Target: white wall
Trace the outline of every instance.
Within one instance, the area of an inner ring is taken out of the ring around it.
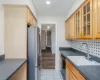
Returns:
[[[4,54],[4,11],[3,4],[17,4],[24,5],[28,5],[30,9],[31,9],[35,16],[37,18],[35,6],[33,5],[33,1],[31,0],[0,0],[0,55]]]
[[[56,42],[56,30],[55,25],[53,28],[52,26],[51,37],[51,43],[52,47],[51,45],[52,52],[53,54],[57,53],[55,52],[56,44],[55,46]]]
[[[76,1],[73,5],[69,10],[68,13],[65,14],[67,14],[65,18],[66,21],[78,8],[85,0],[76,0]]]
[[[4,54],[4,10],[2,5],[1,4],[0,2],[0,55]]]
[[[56,31],[56,44],[55,42],[56,48],[55,47],[56,54],[56,62],[55,60],[56,66],[57,71],[59,68],[59,47],[70,47],[70,46],[66,40],[65,39],[65,25],[64,18],[63,17],[59,17],[45,16],[41,16],[43,17],[38,17],[38,21],[39,21],[38,25],[41,29],[41,24],[55,24],[56,26],[55,25]]]

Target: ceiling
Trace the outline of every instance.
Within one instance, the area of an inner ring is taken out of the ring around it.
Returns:
[[[34,0],[35,5],[37,10],[38,16],[65,16],[71,7],[72,7],[73,3],[77,2],[75,1],[77,0],[50,0],[51,2],[51,4],[49,5],[46,4],[46,0]]]
[[[52,27],[55,27],[55,24],[41,24],[42,30],[49,31],[53,30],[52,29]],[[49,26],[49,30],[48,28]]]

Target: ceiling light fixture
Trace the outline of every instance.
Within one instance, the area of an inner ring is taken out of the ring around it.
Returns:
[[[49,25],[47,28],[50,29]]]
[[[48,4],[50,4],[52,3],[48,0],[46,2],[46,4],[50,5]]]

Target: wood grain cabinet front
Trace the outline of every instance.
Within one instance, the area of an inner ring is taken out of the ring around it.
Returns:
[[[80,7],[76,12],[75,15],[75,38],[77,39],[81,39],[82,37],[82,24],[81,26],[82,22],[82,11]]]
[[[70,73],[70,80],[78,80],[75,75],[71,72]]]
[[[70,70],[66,65],[66,80],[70,80]]]
[[[100,0],[93,0],[93,39],[100,39]]]
[[[27,9],[27,24],[31,26],[36,26],[36,20],[32,13],[29,9],[28,7]]]
[[[74,15],[72,15],[69,19],[69,37],[70,39],[74,39],[75,37],[75,32],[74,19]]]
[[[73,40],[75,36],[75,31],[74,27],[75,29],[74,24],[74,15],[72,16],[65,22],[66,26],[65,31],[66,29],[65,33],[66,31],[66,39],[71,40]]]
[[[69,22],[67,21],[65,21],[65,38],[66,40],[69,39],[69,32],[68,29],[69,31],[68,25],[69,27]]]
[[[66,34],[65,32],[66,36],[66,39],[72,40],[73,39],[84,39],[82,40],[86,39],[91,40],[95,40],[96,38],[96,40],[100,39],[100,0],[85,0],[83,4],[66,20]]]
[[[75,67],[67,60],[66,61],[66,80],[86,80]]]
[[[92,16],[93,10],[92,0],[86,0],[86,1],[82,6],[82,34],[83,32],[82,38],[85,39],[92,39],[93,37],[93,30],[92,32],[93,28],[93,24],[92,19],[93,21],[93,14]]]
[[[20,67],[22,68],[17,69],[19,70],[15,72],[13,76],[12,74],[12,77],[8,80],[28,80],[27,77],[27,62],[25,63]]]

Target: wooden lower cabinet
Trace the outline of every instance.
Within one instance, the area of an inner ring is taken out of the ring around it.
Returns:
[[[27,80],[27,63],[28,62],[24,63],[24,64],[12,77],[8,80]]]
[[[70,80],[78,80],[74,74],[70,71]]]
[[[70,80],[70,69],[66,66],[67,67],[66,70],[66,80]]]
[[[75,67],[67,60],[66,61],[66,80],[86,80]]]

